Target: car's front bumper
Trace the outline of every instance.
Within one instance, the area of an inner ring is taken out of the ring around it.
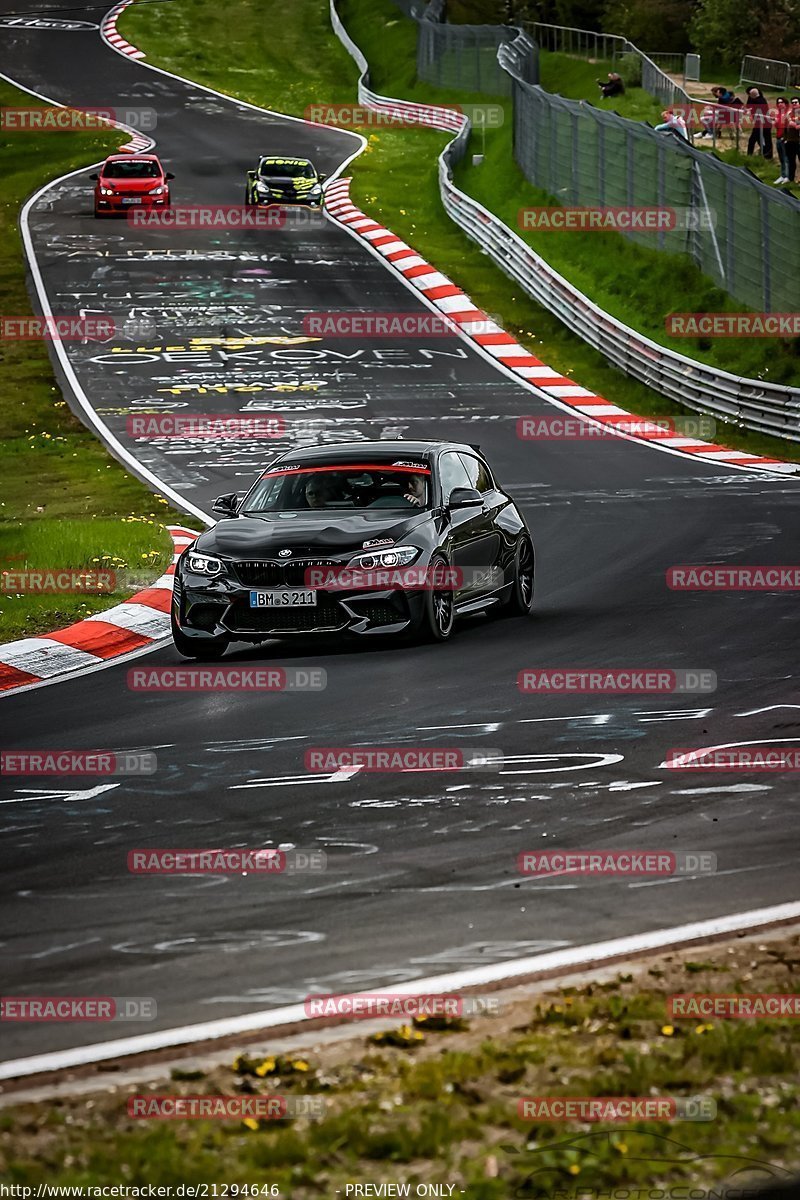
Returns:
[[[176,572],[173,609],[176,621],[183,635],[200,639],[217,638],[257,642],[271,638],[298,636],[369,636],[398,634],[418,627],[424,616],[424,596],[422,592],[404,591],[396,588],[344,591],[318,591],[316,606],[277,608],[251,608],[250,593],[258,588],[225,579],[201,580],[187,572]]]
[[[109,213],[126,213],[141,210],[150,211],[154,209],[162,209],[168,206],[170,198],[166,195],[157,197],[153,196],[144,196],[138,204],[122,203],[127,198],[121,195],[109,197],[95,195],[95,211]]]
[[[324,196],[311,198],[305,197],[266,197],[260,196],[256,193],[251,193],[251,202],[258,207],[287,207],[322,208]]]

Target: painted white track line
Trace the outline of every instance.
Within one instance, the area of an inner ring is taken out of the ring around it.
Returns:
[[[198,518],[208,527],[215,523],[213,518],[173,489],[134,457],[96,414],[71,365],[63,343],[54,340],[53,345],[60,364],[87,426],[129,471],[180,509]],[[23,669],[15,671],[10,661],[4,664],[3,651],[10,651],[15,663],[18,656],[11,646],[0,647],[0,699],[81,676],[146,654],[169,638],[167,629],[147,639],[149,643],[105,659],[92,655],[72,654],[72,670],[66,665],[66,649],[61,652],[62,668],[45,679]],[[52,316],[52,309],[36,256],[30,229],[30,212],[46,192],[101,164],[96,162],[67,173],[45,184],[24,205],[20,215],[20,225],[24,249],[43,316]],[[140,60],[144,55],[116,34],[116,19],[131,0],[126,0],[109,10],[101,22],[100,34],[109,49]],[[246,108],[309,125],[316,124],[239,100],[151,65],[141,63],[149,69]],[[125,125],[109,122],[111,126],[130,135],[131,141],[120,149],[139,152],[156,147],[156,142]],[[49,105],[63,109],[68,106],[26,86],[1,71],[0,79]],[[346,131],[355,140],[356,150],[343,161],[330,178],[331,183],[368,144],[362,135]],[[46,650],[51,659],[58,651],[47,646],[37,648]],[[64,630],[46,636],[50,640],[60,637]]]
[[[232,104],[257,112],[279,117],[280,119],[318,128],[330,134],[332,127],[319,122],[308,121],[304,118],[256,105],[150,63],[140,60],[138,65],[145,69],[175,80],[195,89],[220,98]],[[336,130],[356,140],[357,145],[352,154],[347,157],[329,177],[326,185],[338,178],[354,159],[363,152],[368,143],[366,137],[351,130]],[[128,53],[104,35],[103,28],[106,18],[101,22],[100,35],[109,48],[125,57],[131,57]],[[106,16],[114,16],[115,22],[121,11],[135,0],[124,0],[124,2],[114,6]]]
[[[792,902],[767,908],[749,911],[525,958],[437,976],[374,990],[368,994],[398,994],[409,995],[440,994],[546,975],[551,976],[667,948],[672,948],[800,919],[800,902]],[[310,1020],[302,1003],[283,1007],[84,1046],[0,1063],[0,1080],[22,1078],[41,1073],[72,1069],[123,1057],[229,1037],[305,1024]]]
[[[564,973],[594,963],[604,963],[665,948],[800,919],[800,903],[791,903],[575,948],[394,986],[380,990],[409,994],[466,988],[546,974]],[[179,1028],[0,1063],[0,1079],[12,1079],[101,1062],[120,1057],[284,1026],[308,1020],[302,1004]],[[109,448],[139,477],[146,476],[157,491],[169,497],[177,505],[210,525],[211,518],[173,491],[134,459],[93,411],[59,342],[55,344],[64,370],[89,425]],[[24,247],[44,315],[53,315],[34,252],[28,221],[31,208],[46,191],[82,171],[73,171],[45,185],[26,204],[20,217]],[[317,124],[245,102],[148,63],[140,62],[141,66],[243,107],[307,124]],[[363,135],[352,133],[359,145],[331,176],[325,191],[368,145]],[[64,106],[0,73],[0,78],[47,103]],[[517,377],[559,409],[573,411],[569,406]],[[511,369],[496,357],[490,359],[499,371],[511,375]],[[392,266],[366,238],[365,244],[388,268]],[[112,50],[126,54],[105,35],[101,22],[101,37]],[[647,443],[667,453],[682,454],[679,448]],[[417,294],[430,309],[435,303],[416,287]],[[115,19],[126,5],[116,5],[107,14]],[[477,346],[484,358],[491,358],[483,346]],[[736,463],[728,462],[723,465],[735,468]],[[440,311],[451,311],[442,304]],[[598,418],[583,414],[594,422]]]
[[[84,417],[84,422],[123,465],[155,491],[169,499],[176,507],[198,518],[208,527],[215,523],[213,518],[174,490],[154,473],[142,465],[121,443],[94,411],[72,367],[62,343],[54,340],[53,344],[61,367]],[[25,253],[43,315],[52,316],[52,310],[35,252],[29,224],[31,210],[48,190],[101,164],[95,162],[56,178],[39,189],[25,204],[20,215],[20,225]],[[290,121],[331,131],[331,127],[249,103],[147,63],[139,62],[142,68],[166,76],[235,105]],[[328,184],[334,181],[365,148],[368,142],[363,135],[348,131],[339,131],[354,139],[357,148],[331,174]],[[30,88],[0,71],[0,79],[50,105],[63,109],[66,105]],[[103,25],[108,17],[116,17],[125,5],[115,5],[101,22],[100,34],[109,49],[127,56],[103,34]],[[136,131],[124,125],[115,125],[134,138],[142,137]],[[153,148],[158,143],[153,139],[148,139],[148,147]]]

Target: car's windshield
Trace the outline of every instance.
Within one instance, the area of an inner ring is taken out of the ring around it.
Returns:
[[[315,171],[310,162],[289,162],[281,160],[264,160],[260,166],[261,176],[268,177],[304,178],[311,179],[315,178]]]
[[[360,510],[378,508],[406,510],[430,507],[430,470],[424,462],[366,462],[340,463],[325,463],[302,465],[276,465],[262,475],[243,502],[242,511],[248,513],[326,510]]]
[[[161,173],[158,163],[142,160],[127,160],[116,162],[106,163],[103,172],[104,177],[116,179],[142,179],[159,177]]]

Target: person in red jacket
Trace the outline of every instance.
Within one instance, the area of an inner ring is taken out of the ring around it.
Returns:
[[[780,172],[778,177],[774,182],[779,185],[788,182],[788,162],[784,137],[786,117],[788,110],[788,104],[786,98],[781,96],[775,99],[771,115],[780,165]]]
[[[800,152],[800,96],[793,96],[790,100],[790,105],[784,122],[784,141],[787,157],[787,182],[791,183],[795,181],[798,156]]]
[[[751,133],[748,141],[747,156],[753,156],[756,144],[760,146],[762,157],[766,160],[772,160],[773,152],[771,125],[769,118],[769,105],[760,88],[754,86],[747,89],[747,99],[745,103],[751,127]]]

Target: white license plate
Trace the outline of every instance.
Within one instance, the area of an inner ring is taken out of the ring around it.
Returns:
[[[317,606],[317,593],[315,589],[296,589],[285,588],[278,589],[250,591],[250,608],[267,608],[308,607]]]
[[[122,197],[122,204],[125,205],[140,204],[143,202],[141,197]]]

